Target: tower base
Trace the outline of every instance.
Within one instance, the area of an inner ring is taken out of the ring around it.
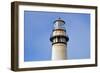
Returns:
[[[65,60],[66,58],[66,44],[60,43],[55,43],[57,44],[53,44],[52,47],[52,60]]]

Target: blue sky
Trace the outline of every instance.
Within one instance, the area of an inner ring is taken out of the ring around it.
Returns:
[[[83,59],[90,58],[90,14],[76,13],[69,13],[53,12],[46,12],[30,11],[24,11],[24,61],[38,61],[51,60],[52,46],[52,44],[49,39],[50,39],[50,36],[52,32],[53,26],[53,21],[59,18],[59,17],[65,21],[66,23],[65,25],[69,38],[67,49],[67,59]]]

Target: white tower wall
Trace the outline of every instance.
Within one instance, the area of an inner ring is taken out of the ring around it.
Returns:
[[[52,47],[52,60],[62,60],[66,59],[66,45],[61,43],[56,43],[58,44],[54,44]]]

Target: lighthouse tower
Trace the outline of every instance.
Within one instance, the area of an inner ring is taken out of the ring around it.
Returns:
[[[50,40],[52,43],[52,60],[62,60],[66,59],[66,53],[67,47],[67,43],[69,39],[66,33],[66,30],[64,24],[65,26],[65,21],[60,18],[58,18],[58,19],[54,21],[54,26],[51,37],[50,36]]]

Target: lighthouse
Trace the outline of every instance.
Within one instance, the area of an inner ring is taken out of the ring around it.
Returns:
[[[55,60],[64,60],[68,57],[66,55],[67,51],[66,53],[67,47],[67,43],[69,39],[69,38],[66,32],[65,25],[65,21],[60,18],[56,19],[58,20],[55,20],[53,24],[54,24],[53,28],[54,27],[52,31],[51,38],[50,36],[50,40],[52,43],[52,58],[50,59]]]

